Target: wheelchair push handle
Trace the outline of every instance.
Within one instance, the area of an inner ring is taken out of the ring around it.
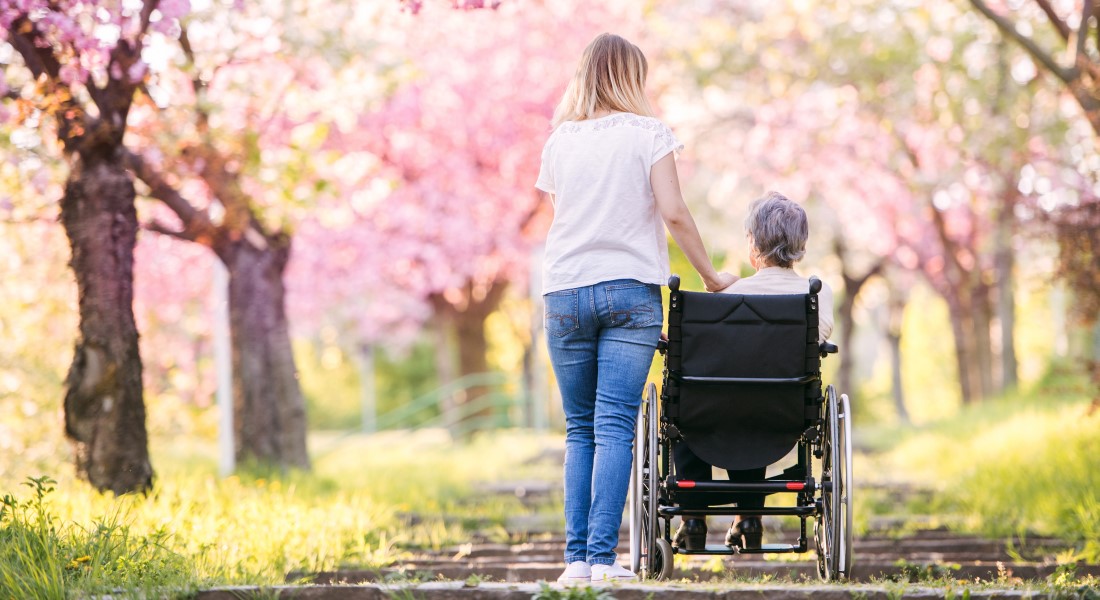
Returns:
[[[822,283],[820,279],[816,276],[811,276],[809,280],[809,293],[814,294],[818,294],[822,288]]]

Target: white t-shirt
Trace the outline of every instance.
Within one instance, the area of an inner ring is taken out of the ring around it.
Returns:
[[[555,207],[554,219],[547,238],[544,263],[543,294],[618,279],[634,279],[644,283],[665,284],[670,274],[665,228],[654,199],[650,178],[651,166],[669,153],[683,148],[668,127],[658,119],[627,113],[616,113],[601,118],[563,123],[551,134],[544,147],[536,187],[553,195]]]

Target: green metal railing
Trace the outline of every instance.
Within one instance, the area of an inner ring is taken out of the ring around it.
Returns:
[[[485,372],[466,375],[428,392],[395,409],[376,415],[373,421],[376,432],[391,430],[412,430],[434,428],[447,429],[455,439],[463,439],[478,431],[515,427],[528,427],[539,421],[532,419],[532,411],[546,408],[536,407],[519,377],[500,372]],[[326,447],[313,452],[316,457],[335,450],[349,437],[371,432],[356,430],[345,432],[327,443]],[[458,401],[473,388],[485,388],[484,394],[470,401]],[[445,401],[451,397],[453,411],[445,410]]]
[[[402,406],[377,416],[375,422],[377,430],[426,428],[431,427],[453,427],[479,417],[486,417],[481,413],[488,412],[495,416],[492,422],[499,427],[514,425],[512,413],[517,409],[522,410],[530,404],[522,385],[515,378],[500,372],[486,372],[466,375],[450,382],[423,395]],[[471,402],[455,402],[453,414],[447,414],[444,409],[445,399],[462,396],[470,390],[479,387],[488,389],[486,394]]]

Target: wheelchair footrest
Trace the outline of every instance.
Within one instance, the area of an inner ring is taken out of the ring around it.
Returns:
[[[697,509],[691,509],[678,506],[658,506],[658,515],[665,516],[702,517],[709,516],[732,516],[736,515],[747,516],[811,516],[817,514],[817,508],[811,504],[806,506],[750,508],[739,508],[734,506],[712,507]]]
[[[726,555],[749,554],[786,553],[798,553],[802,551],[798,546],[786,544],[764,544],[758,549],[746,549],[734,548],[720,544],[707,544],[705,550],[695,551],[688,551],[678,548],[673,548],[674,552],[678,554],[691,555]]]

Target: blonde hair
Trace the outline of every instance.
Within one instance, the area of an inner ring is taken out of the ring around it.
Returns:
[[[655,116],[644,90],[648,68],[646,58],[639,48],[618,35],[603,33],[596,37],[586,48],[575,73],[555,111],[552,124],[556,127],[566,121],[591,119],[597,111],[626,112],[647,116]]]

